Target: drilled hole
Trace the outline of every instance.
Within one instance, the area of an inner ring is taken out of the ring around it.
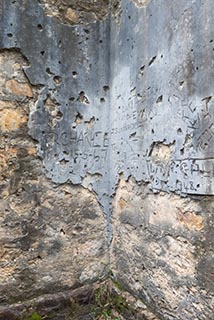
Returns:
[[[163,95],[161,95],[157,98],[156,103],[161,103],[163,100]]]
[[[59,76],[54,76],[54,81],[56,84],[60,84],[62,82],[62,78]]]
[[[89,100],[85,94],[84,90],[83,92],[82,90],[79,94],[78,101],[85,104],[89,104]]]
[[[103,86],[104,91],[106,92],[110,89],[108,85],[104,85],[106,86]]]
[[[178,135],[182,135],[182,133],[183,133],[181,128],[178,128],[177,133]]]
[[[53,74],[48,66],[46,69],[46,71],[49,75],[53,75]]]
[[[60,111],[58,111],[56,117],[57,120],[61,120],[63,116],[63,113]]]
[[[73,71],[72,74],[73,78],[76,79],[78,75],[79,74],[75,71]]]
[[[38,24],[37,27],[39,31],[42,31],[43,29],[42,25],[40,24]]]

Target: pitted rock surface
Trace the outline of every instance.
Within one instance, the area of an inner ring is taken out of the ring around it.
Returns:
[[[30,298],[50,292],[50,287],[56,290],[63,290],[88,281],[96,281],[106,275],[107,265],[111,264],[115,278],[134,294],[142,298],[161,318],[188,320],[198,318],[203,320],[212,319],[213,311],[213,225],[214,163],[213,66],[214,56],[213,1],[129,0],[115,1],[112,8],[107,1],[100,8],[98,2],[86,1],[44,1],[2,0],[0,4],[0,30],[1,68],[0,111],[2,186],[1,216],[2,262],[3,267],[0,299],[4,303],[13,301],[14,297],[22,299],[27,294]],[[109,244],[114,236],[111,246],[111,262],[107,253],[105,234],[106,224]],[[41,173],[41,163],[36,154],[41,158],[46,176]],[[35,282],[38,288],[30,296],[32,286]],[[105,218],[96,200],[101,204]],[[23,251],[28,253],[23,261]],[[11,57],[7,50],[14,52]]]
[[[111,200],[121,172],[127,177],[132,176],[138,181],[147,181],[152,189],[176,192],[182,194],[213,194],[213,143],[214,139],[213,116],[212,78],[213,34],[211,24],[208,19],[206,28],[201,28],[200,22],[206,19],[206,10],[201,11],[200,17],[193,14],[199,9],[199,2],[169,3],[165,1],[158,3],[151,1],[146,5],[147,14],[145,18],[145,8],[138,8],[131,2],[123,0],[119,28],[117,21],[108,17],[104,20],[89,24],[86,28],[80,25],[72,26],[59,24],[55,19],[44,14],[43,7],[34,0],[24,4],[20,11],[21,1],[6,1],[1,5],[4,10],[2,25],[6,26],[1,34],[1,48],[19,48],[30,62],[30,67],[25,68],[25,73],[32,84],[42,86],[36,105],[31,110],[29,126],[31,136],[39,142],[38,152],[42,159],[48,175],[54,182],[61,183],[69,181],[79,185],[88,174],[92,177],[90,183],[110,221]],[[212,8],[212,4],[209,0],[204,8]],[[200,33],[202,41],[199,47],[197,39]],[[24,19],[24,23],[17,28],[20,19]]]

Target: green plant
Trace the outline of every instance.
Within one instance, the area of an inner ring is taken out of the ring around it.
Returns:
[[[28,316],[26,320],[42,320],[42,318],[38,313],[34,312],[32,315]]]
[[[100,286],[95,295],[95,300],[96,306],[95,311],[96,319],[99,320],[121,320],[120,316],[118,315],[121,314],[127,307],[127,303],[123,297],[117,294],[115,290],[110,283],[107,282]]]

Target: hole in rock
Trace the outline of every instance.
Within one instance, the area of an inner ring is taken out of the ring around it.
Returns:
[[[92,117],[87,123],[86,121],[87,125],[87,128],[90,129],[92,128],[95,122],[95,117]]]
[[[140,74],[143,76],[144,75],[145,65],[144,65],[140,67]]]
[[[57,111],[56,118],[57,120],[61,120],[63,117],[63,113],[61,111]]]
[[[78,101],[85,104],[89,104],[89,100],[85,94],[84,90],[83,92],[82,90],[79,94]]]
[[[42,31],[43,29],[42,25],[40,24],[38,24],[37,27],[39,31]]]
[[[62,78],[59,76],[54,76],[54,79],[53,79],[56,84],[60,84],[62,82]]]
[[[177,134],[179,135],[183,135],[181,134],[183,133],[181,128],[178,128],[177,130]]]
[[[69,161],[70,160],[63,159],[58,162],[62,165],[66,165]]]
[[[46,71],[49,75],[53,75],[53,74],[48,66],[46,69]]]
[[[72,74],[73,78],[76,79],[78,74],[76,71],[73,71]]]
[[[163,100],[163,95],[161,95],[157,98],[156,103],[161,103]]]
[[[183,155],[184,153],[184,148],[180,149],[180,154]]]
[[[105,85],[104,87],[103,85],[103,90],[106,92],[111,88],[107,85]]]
[[[75,123],[78,125],[82,123],[83,116],[78,112],[76,116]]]
[[[150,67],[154,62],[156,60],[156,56],[155,56],[150,60],[149,65]]]

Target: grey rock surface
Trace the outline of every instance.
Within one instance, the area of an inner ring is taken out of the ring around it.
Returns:
[[[35,92],[36,103],[31,103],[28,124],[29,133],[37,145],[37,152],[43,163],[50,186],[43,176],[40,189],[51,190],[52,203],[63,203],[65,220],[69,217],[69,204],[74,206],[74,198],[83,195],[88,199],[90,191],[73,192],[73,187],[66,185],[81,185],[94,193],[92,206],[99,214],[100,227],[98,235],[94,223],[86,223],[88,240],[93,229],[96,244],[104,230],[102,212],[94,202],[96,196],[106,216],[106,226],[108,242],[114,241],[111,247],[111,262],[116,278],[135,294],[139,296],[163,318],[188,320],[213,318],[213,251],[213,235],[214,153],[213,75],[214,53],[213,0],[174,1],[170,0],[121,0],[120,5],[115,1],[115,7],[108,13],[111,4],[107,1],[101,8],[91,1],[84,2],[84,15],[79,16],[80,7],[73,0],[69,6],[67,1],[59,1],[62,8],[52,1],[1,0],[0,5],[0,48],[16,50],[29,62],[23,71]],[[68,188],[73,197],[71,202],[54,191],[55,185],[65,195]],[[91,278],[90,270],[82,266],[81,281]],[[98,272],[100,277],[106,273],[106,255]],[[18,90],[13,81],[6,84],[8,89]],[[32,94],[28,87],[22,88],[30,99]],[[90,263],[95,258],[92,244]],[[71,217],[69,221],[71,232],[74,228]],[[104,241],[97,250],[106,249]],[[38,270],[44,270],[44,266],[39,262]],[[4,294],[10,297],[7,285]],[[48,207],[49,220],[53,212]],[[72,272],[72,286],[76,282]],[[81,212],[87,215],[88,211],[81,208]],[[41,293],[46,292],[41,282]],[[69,248],[70,236],[65,243]],[[87,250],[82,246],[83,257]],[[71,285],[63,278],[66,287]],[[55,281],[58,273],[53,272]],[[21,158],[23,150],[18,150]],[[58,218],[58,210],[53,214]],[[53,246],[53,251],[61,250]],[[25,117],[17,115],[19,120]],[[21,98],[16,102],[22,104]],[[100,254],[95,255],[99,260]],[[74,269],[78,268],[78,261]]]
[[[147,181],[154,190],[162,190],[185,194],[213,194],[213,116],[212,79],[213,37],[213,28],[207,12],[212,10],[213,2],[192,1],[188,2],[154,1],[147,2],[145,15],[145,2],[122,1],[120,18],[109,17],[85,26],[60,24],[54,17],[46,16],[41,5],[35,0],[24,3],[21,10],[19,1],[4,1],[1,5],[3,14],[1,38],[1,48],[19,48],[31,64],[24,70],[31,84],[42,86],[35,108],[31,110],[29,126],[31,136],[39,142],[38,152],[42,159],[48,175],[54,182],[61,183],[69,181],[75,184],[82,183],[87,175],[95,176],[90,183],[110,222],[111,200],[121,172],[127,177],[132,176],[138,181]],[[108,225],[108,234],[112,230]],[[196,14],[200,9],[200,15]],[[206,24],[201,23],[206,20]]]

